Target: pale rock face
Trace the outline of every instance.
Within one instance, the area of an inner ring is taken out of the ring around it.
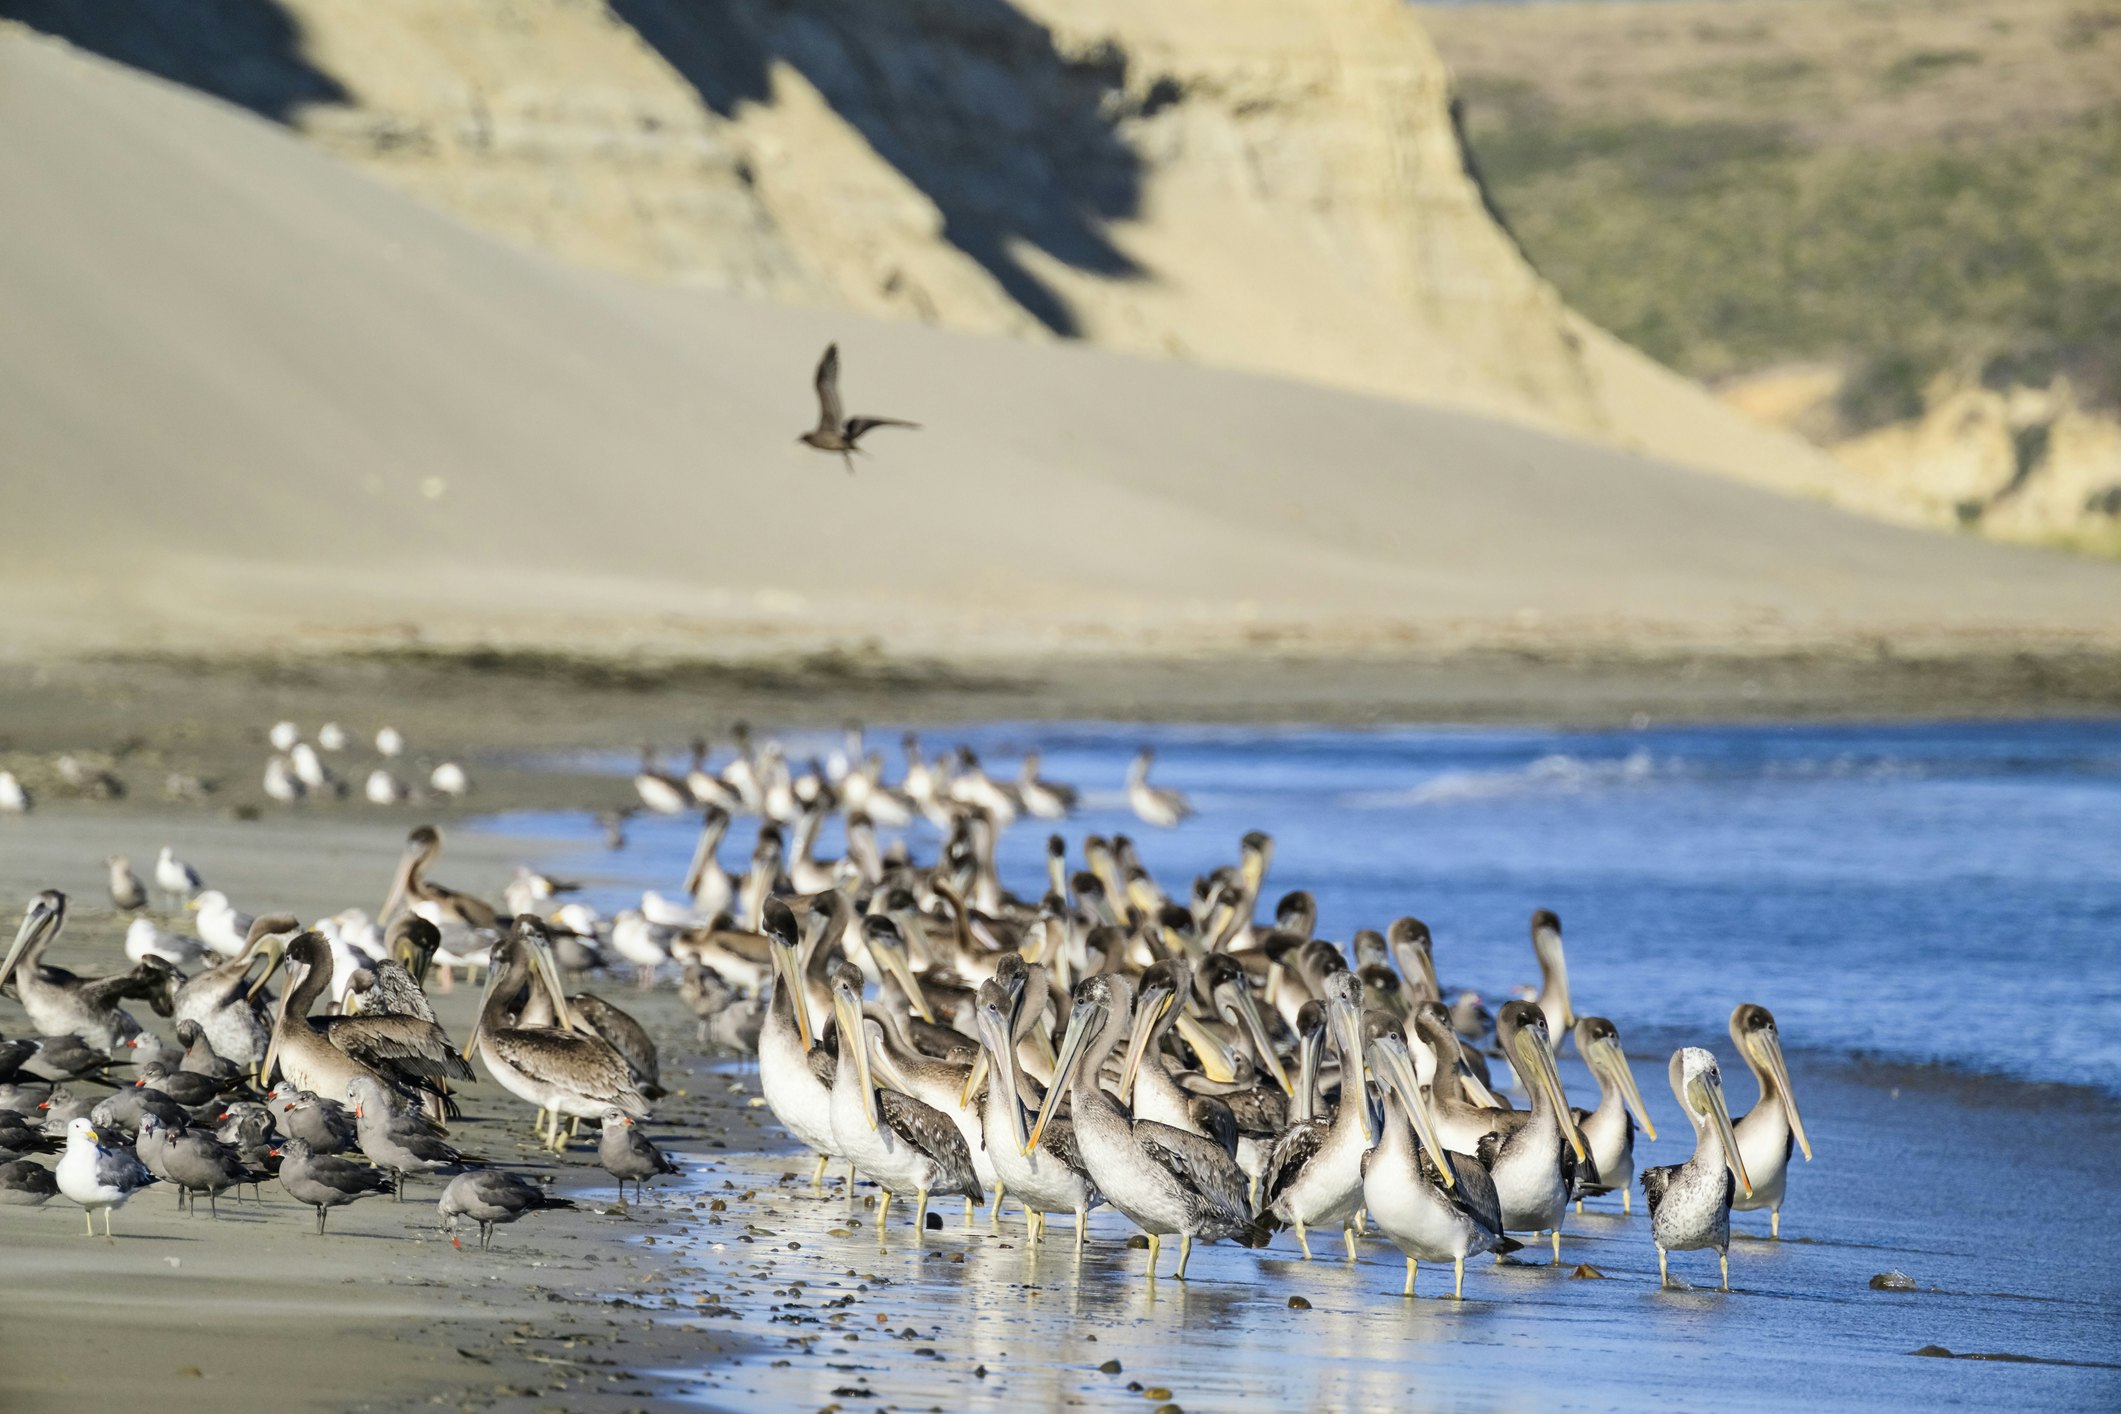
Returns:
[[[870,4],[673,6],[522,0],[505,8],[427,0],[287,0],[306,59],[346,93],[287,115],[319,145],[479,226],[587,265],[756,296],[1035,339],[1070,334],[1107,346],[1472,409],[1602,439],[1726,474],[1859,504],[1867,490],[1792,437],[1752,425],[1575,318],[1493,221],[1465,170],[1449,107],[1449,76],[1412,10],[1397,0],[938,0],[912,7]]]

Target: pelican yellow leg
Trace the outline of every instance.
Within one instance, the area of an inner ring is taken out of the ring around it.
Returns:
[[[990,1227],[997,1226],[1000,1220],[1001,1206],[1006,1193],[1006,1183],[998,1178],[990,1209]]]
[[[1305,1223],[1300,1218],[1293,1221],[1293,1226],[1305,1261],[1310,1260],[1312,1255],[1308,1245]]]
[[[1779,1241],[1779,1208],[1771,1210],[1771,1239]]]
[[[925,1231],[925,1219],[929,1198],[927,1189],[918,1189],[917,1194],[917,1205],[915,1221],[916,1240],[923,1240]],[[968,1200],[968,1220],[970,1215],[970,1205]]]
[[[1623,1202],[1623,1208],[1624,1214],[1631,1214],[1632,1210],[1631,1203],[1631,1191],[1626,1188],[1622,1188]]]
[[[1551,1265],[1559,1266],[1561,1261],[1560,1246],[1560,1234],[1558,1225],[1551,1233],[1552,1258]]]
[[[1584,1201],[1580,1198],[1575,1201],[1575,1212],[1579,1215],[1584,1214]]]
[[[1464,1270],[1464,1259],[1461,1257],[1454,1260],[1454,1300],[1462,1301],[1462,1290]]]
[[[1183,1282],[1186,1278],[1186,1270],[1190,1257],[1192,1238],[1190,1234],[1181,1234],[1180,1257],[1176,1273],[1177,1279]]]
[[[977,1200],[967,1197],[964,1203],[964,1226],[969,1227],[973,1224]]]
[[[1147,1234],[1149,1256],[1146,1275],[1149,1283],[1153,1286],[1156,1274],[1156,1269],[1160,1254],[1160,1239],[1158,1234],[1152,1232]]]
[[[813,1176],[812,1184],[813,1190],[821,1190],[824,1177],[829,1164],[829,1155],[821,1153],[817,1156],[817,1161]]]
[[[1659,1245],[1658,1252],[1660,1275],[1660,1289],[1668,1288],[1668,1256],[1666,1250]]]
[[[877,1212],[876,1221],[879,1245],[882,1245],[888,1218],[888,1210],[893,1198],[892,1192],[887,1188],[881,1190],[881,1196]]]
[[[1075,1214],[1075,1240],[1074,1247],[1076,1260],[1079,1264],[1084,1253],[1086,1236],[1087,1216],[1086,1210],[1078,1209]]]
[[[1348,1262],[1353,1265],[1357,1260],[1356,1232],[1353,1226],[1344,1227],[1343,1233]]]
[[[1721,1285],[1721,1291],[1728,1293],[1730,1289],[1729,1282],[1729,1265],[1727,1251],[1719,1252],[1719,1260],[1722,1278]]]
[[[1415,1296],[1418,1267],[1418,1260],[1410,1255],[1405,1258],[1406,1272],[1402,1295],[1406,1297],[1411,1297]]]

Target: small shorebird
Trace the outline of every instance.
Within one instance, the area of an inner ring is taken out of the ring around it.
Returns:
[[[897,419],[871,416],[846,417],[843,413],[838,384],[839,357],[836,343],[828,346],[817,368],[815,386],[820,408],[819,422],[816,428],[796,439],[801,443],[822,451],[841,454],[849,473],[853,472],[852,453],[859,450],[858,441],[864,434],[878,427],[918,428],[918,424]]]
[[[621,1204],[625,1203],[626,1182],[630,1179],[635,1184],[635,1200],[640,1200],[643,1182],[659,1176],[680,1173],[680,1167],[637,1130],[634,1117],[615,1107],[609,1107],[602,1114],[598,1150],[598,1165],[617,1179]]]
[[[462,1247],[454,1235],[458,1216],[469,1217],[479,1226],[481,1250],[489,1250],[494,1226],[514,1222],[526,1213],[543,1209],[576,1207],[572,1200],[551,1197],[543,1188],[523,1178],[498,1170],[476,1170],[459,1175],[451,1181],[437,1205],[446,1229],[452,1233],[452,1246]]]
[[[316,1153],[301,1139],[288,1139],[274,1151],[282,1161],[277,1175],[283,1187],[298,1203],[315,1208],[318,1236],[325,1234],[328,1209],[346,1204],[368,1195],[392,1190],[391,1180],[381,1169],[337,1155]]]

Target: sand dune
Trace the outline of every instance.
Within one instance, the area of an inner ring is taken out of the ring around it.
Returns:
[[[1535,636],[1621,643],[1651,636],[1810,638],[1900,630],[2110,634],[2121,567],[1900,530],[1701,474],[1463,414],[1062,346],[1006,343],[631,283],[504,246],[340,166],[250,115],[19,33],[0,38],[0,501],[13,549],[0,568],[13,645],[313,646],[413,638],[692,648],[875,637],[891,648],[1225,646],[1291,627],[1326,645]],[[828,338],[842,343],[850,408],[915,418],[924,431],[878,433],[857,477],[793,442],[810,419],[809,368]]]

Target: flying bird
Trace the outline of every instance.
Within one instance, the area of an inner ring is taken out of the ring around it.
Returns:
[[[862,416],[849,418],[844,415],[838,387],[839,357],[836,343],[828,346],[817,368],[815,386],[820,406],[819,422],[815,429],[800,436],[797,441],[816,449],[841,454],[849,473],[853,472],[852,453],[859,450],[858,441],[868,431],[880,427],[918,428],[918,424],[893,418]]]

